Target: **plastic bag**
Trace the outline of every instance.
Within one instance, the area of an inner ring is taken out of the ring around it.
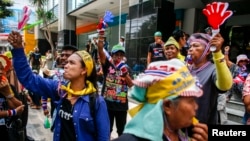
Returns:
[[[46,129],[50,128],[50,122],[48,118],[48,116],[46,116],[44,122],[44,128],[46,128]]]

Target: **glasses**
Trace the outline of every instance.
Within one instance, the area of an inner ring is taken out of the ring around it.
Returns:
[[[63,56],[68,57],[72,54],[60,54],[60,57],[65,57]]]

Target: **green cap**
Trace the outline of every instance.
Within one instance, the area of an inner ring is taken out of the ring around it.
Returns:
[[[125,53],[125,48],[122,46],[118,44],[118,45],[113,46],[111,52],[113,54],[119,51],[120,51],[124,53]]]
[[[155,36],[161,37],[162,35],[163,34],[159,31],[158,31],[154,33],[154,37]]]

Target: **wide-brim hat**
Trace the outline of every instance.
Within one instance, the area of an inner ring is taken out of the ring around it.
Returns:
[[[244,60],[248,62],[249,62],[249,60],[247,56],[248,55],[242,54],[241,54],[237,56],[237,60],[236,64],[238,65],[239,62]]]
[[[198,97],[202,96],[203,92],[201,86],[196,78],[192,76],[186,66],[181,60],[177,59],[173,59],[166,61],[158,61],[150,63],[144,73],[140,75],[133,81],[134,85],[131,91],[131,97],[140,103],[135,107],[129,110],[129,114],[133,117],[126,125],[123,133],[129,133],[133,134],[138,137],[143,138],[154,141],[162,140],[162,137],[164,129],[164,119],[165,113],[162,108],[164,99],[171,100],[175,98],[182,97]]]
[[[155,103],[158,100],[167,98],[171,99],[180,96],[187,96],[200,97],[203,93],[201,86],[197,78],[193,77],[186,66],[185,65],[181,60],[175,58],[167,61],[158,61],[150,63],[145,72],[140,74],[137,78],[138,79],[133,80],[133,84],[137,87],[147,89],[147,94],[146,92],[145,97],[150,98],[154,98]]]
[[[6,72],[10,69],[11,65],[11,62],[7,56],[0,54],[0,63],[3,65],[4,69],[2,69]]]

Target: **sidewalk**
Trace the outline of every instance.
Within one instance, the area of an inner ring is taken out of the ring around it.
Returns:
[[[37,141],[53,141],[53,133],[49,130],[51,129],[45,129],[43,125],[43,124],[45,117],[43,114],[43,110],[41,109],[39,110],[35,109],[31,109],[29,105],[29,114],[27,128],[27,135],[31,137]],[[118,136],[116,132],[115,124],[114,123],[113,132],[111,134],[111,139],[117,138]],[[129,108],[131,108],[135,106],[136,104],[132,102],[129,102]],[[131,118],[128,114],[127,119],[128,122]],[[50,104],[51,103],[48,103],[48,108]]]

